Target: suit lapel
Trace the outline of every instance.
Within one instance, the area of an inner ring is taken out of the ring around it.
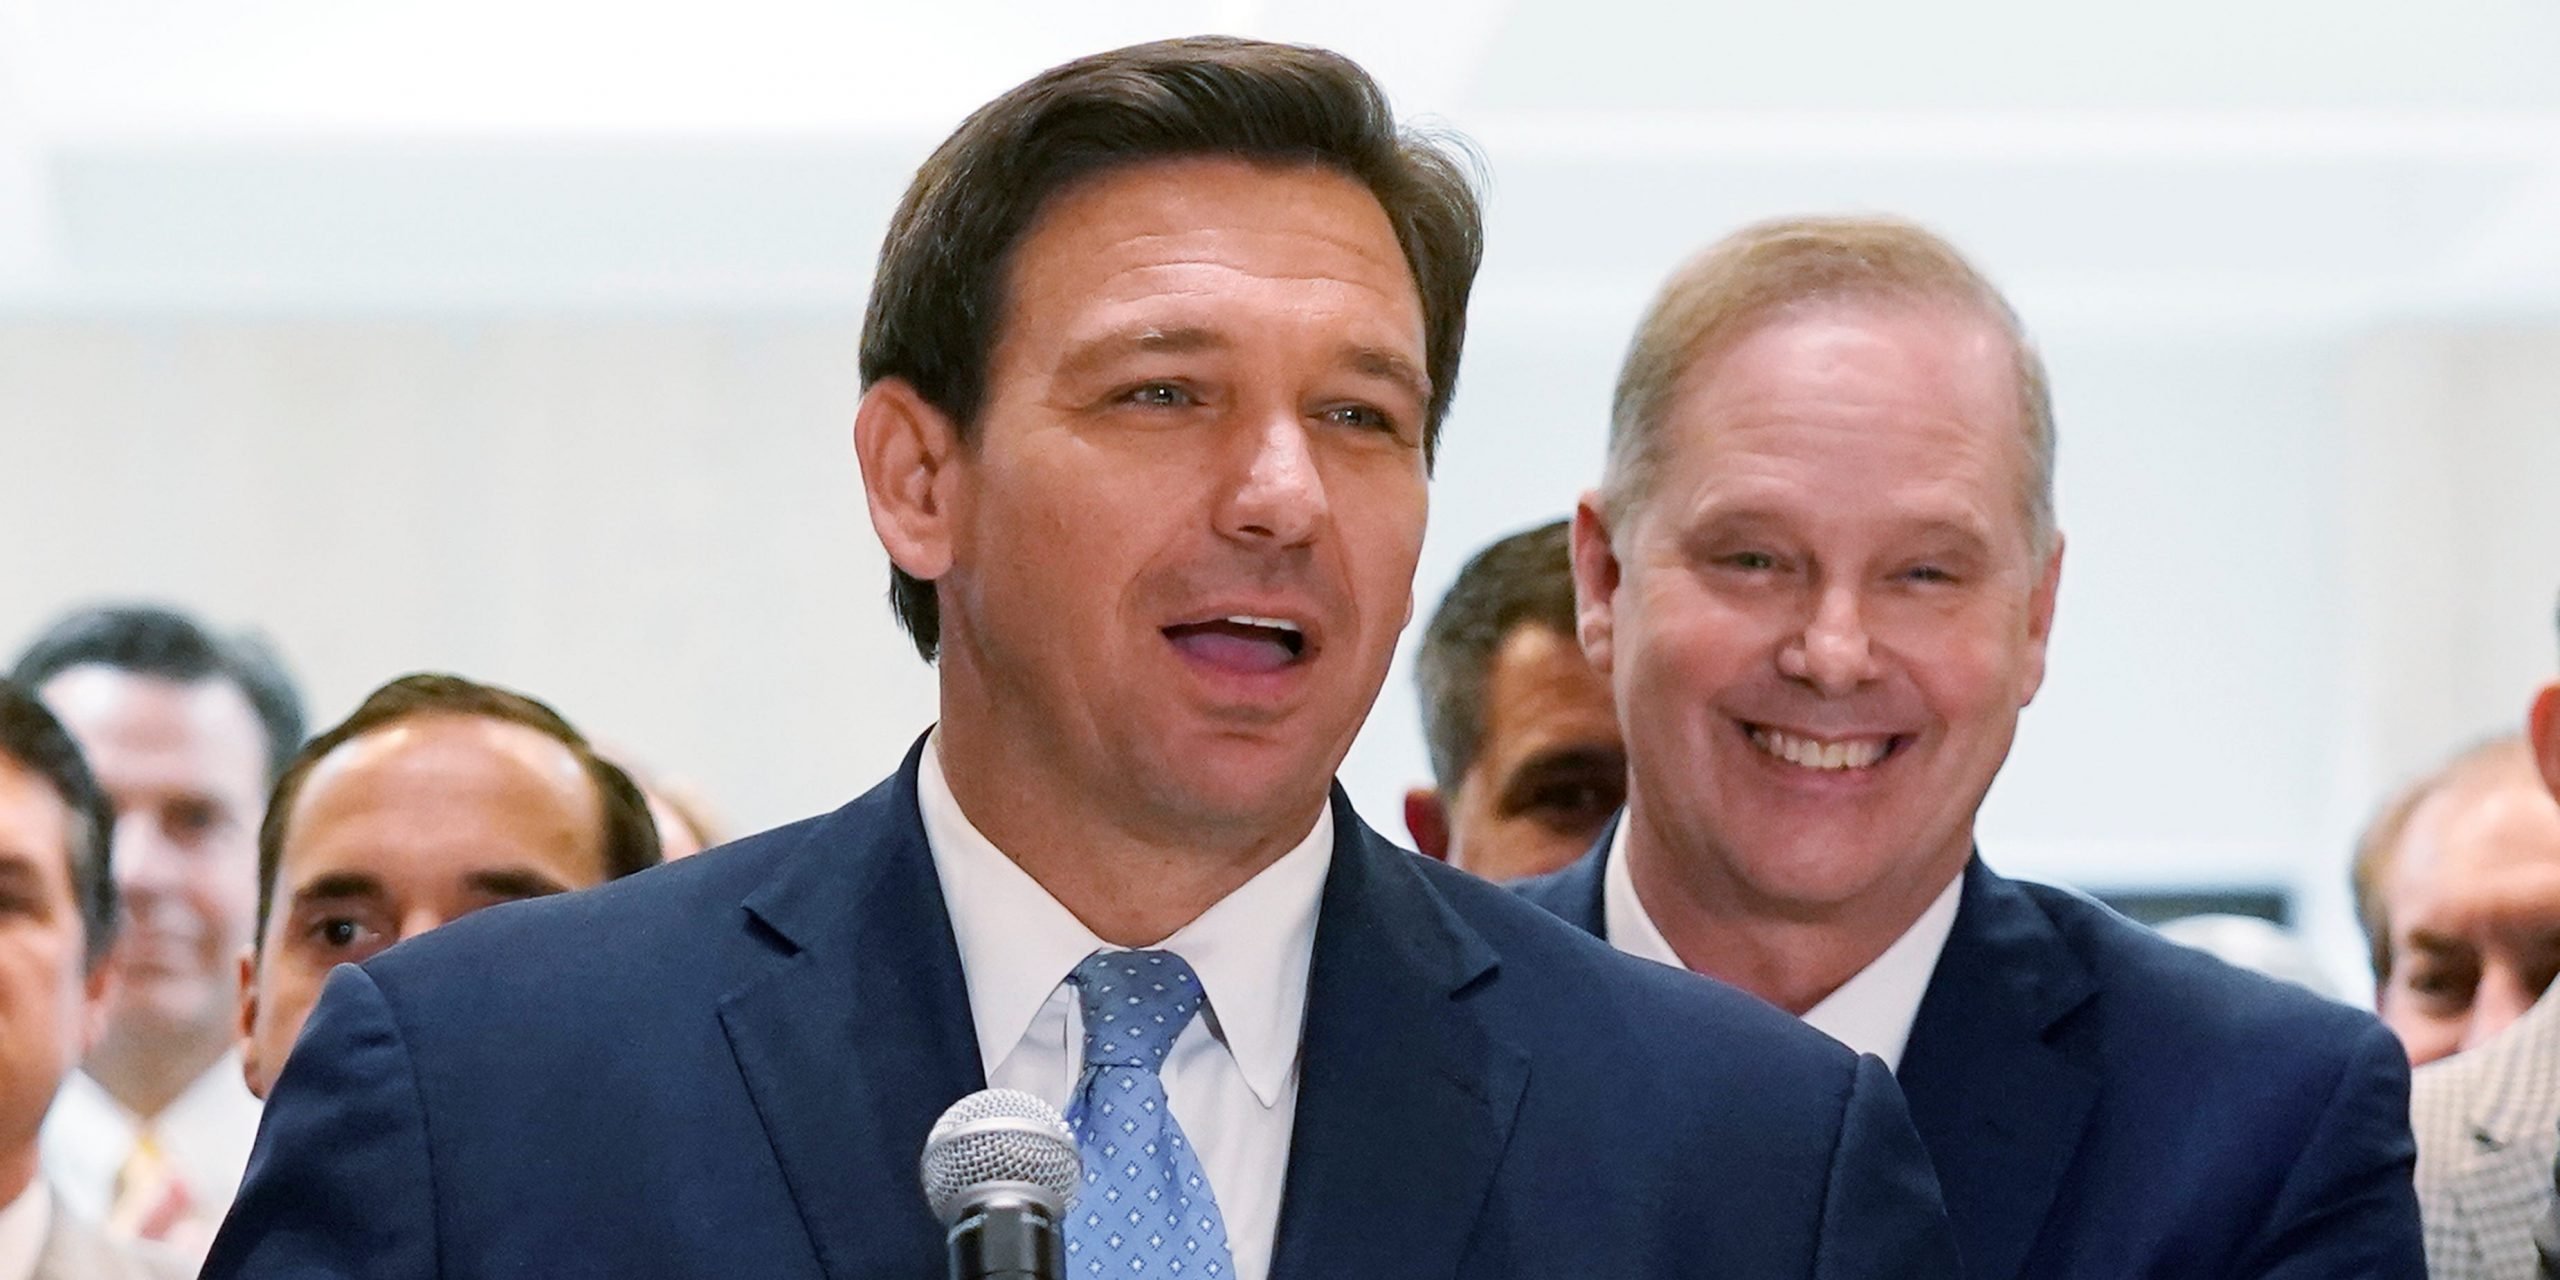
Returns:
[[[1321,907],[1311,966],[1297,1114],[1272,1273],[1274,1280],[1321,1280],[1359,1276],[1453,1277],[1484,1204],[1528,1073],[1525,1057],[1489,1036],[1460,996],[1498,963],[1490,945],[1447,906],[1410,858],[1368,833],[1338,788],[1333,801],[1337,843]]]
[[[915,1163],[930,1125],[952,1101],[985,1086],[959,958],[915,802],[916,751],[897,776],[819,824],[744,905],[773,951],[771,963],[723,1002],[719,1015],[746,1086],[824,1271],[836,1279],[939,1271],[942,1233],[920,1194]]]
[[[1971,1278],[2000,1280],[2019,1275],[2082,1136],[2100,1077],[2084,1051],[2056,1033],[2058,1024],[2095,993],[2095,981],[2032,899],[1975,860],[1967,867],[1958,917],[1920,1008],[1897,1078],[1937,1171]]]
[[[2482,1280],[2534,1280],[2537,1270],[2533,1233],[2542,1216],[2550,1211],[2553,1155],[2551,1142],[2517,1143],[2482,1152],[2455,1180],[2450,1190],[2454,1223],[2477,1245]]]

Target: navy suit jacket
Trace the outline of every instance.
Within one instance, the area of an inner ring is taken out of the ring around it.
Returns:
[[[1936,1167],[1970,1280],[2058,1277],[2243,1277],[2291,1280],[2425,1276],[2408,1113],[2409,1072],[2401,1046],[2370,1014],[2216,961],[2067,891],[1996,876],[1976,857],[1966,869],[1957,919],[1925,994],[1897,1075]],[[1570,868],[1517,886],[1522,895],[1601,936],[1607,838]]]
[[[916,805],[913,755],[899,774],[841,810],[595,890],[488,910],[334,973],[272,1096],[245,1181],[204,1273],[215,1280],[715,1277],[719,1280],[922,1280],[944,1274],[942,1233],[919,1192],[915,1163],[928,1127],[948,1103],[985,1085],[963,975]],[[1272,1274],[1281,1280],[1578,1280],[1585,1277],[1951,1277],[1955,1249],[1923,1150],[1888,1074],[1740,992],[1620,955],[1501,890],[1391,847],[1363,826],[1336,789],[1336,843],[1313,949],[1298,1106]]]

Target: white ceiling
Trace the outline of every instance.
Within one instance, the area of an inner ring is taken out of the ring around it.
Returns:
[[[1789,5],[1591,0],[864,5],[766,0],[675,8],[626,3],[451,0],[430,6],[283,0],[0,0],[0,309],[851,308],[859,305],[880,226],[913,164],[967,109],[1042,66],[1115,43],[1204,28],[1329,43],[1365,61],[1410,114],[1434,116],[1476,140],[1494,179],[1483,323],[1585,327],[1627,317],[1670,263],[1740,220],[1804,208],[1885,208],[1935,223],[1975,251],[2042,324],[2078,328],[2355,326],[2410,313],[2560,311],[2560,7],[2547,0],[2175,0],[2101,8],[2026,0],[1866,1]]]

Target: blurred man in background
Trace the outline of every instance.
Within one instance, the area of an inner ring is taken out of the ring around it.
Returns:
[[[1431,619],[1416,660],[1416,679],[1436,786],[1411,790],[1404,803],[1406,823],[1419,851],[1493,880],[1543,875],[1583,854],[1624,800],[1625,760],[1608,685],[1584,658],[1573,634],[1574,604],[1568,521],[1561,520],[1497,540],[1467,562]]]
[[[2560,1222],[2555,1222],[2555,1154],[2560,1154],[2560,1000],[2547,993],[2520,1018],[2495,1037],[2470,1036],[2463,1052],[2416,1072],[2411,1111],[2419,1145],[2417,1184],[2425,1216],[2428,1263],[2434,1280],[2501,1280],[2532,1275],[2538,1253],[2545,1276],[2560,1274]],[[2534,945],[2550,948],[2548,907],[2548,869],[2532,860],[2487,851],[2472,861],[2489,883],[2510,890],[2466,895],[2483,921],[2507,917],[2518,926],[2539,919],[2519,943],[2530,956]],[[2529,705],[2525,755],[2541,782],[2546,800],[2560,801],[2560,680],[2544,686]],[[2503,776],[2512,758],[2501,742],[2464,757],[2488,756],[2478,772]],[[2496,936],[2499,930],[2448,929],[2451,937]],[[2530,983],[2532,972],[2498,982]],[[2541,968],[2540,984],[2549,987],[2549,969]],[[2396,900],[2388,908],[2394,916],[2403,908]],[[2395,917],[2390,937],[2400,937]]]
[[[39,1131],[57,1089],[96,1034],[107,977],[106,965],[116,921],[115,891],[108,861],[113,815],[70,737],[54,717],[17,685],[0,680],[0,1276],[15,1280],[151,1280],[188,1274],[177,1256],[110,1242],[58,1203],[40,1170]]]
[[[2546,788],[2529,742],[2509,735],[2471,748],[2405,789],[2385,807],[2358,843],[2351,881],[2368,941],[2376,984],[2376,1009],[2403,1042],[2413,1065],[2434,1061],[2483,1044],[2524,1015],[2560,973],[2560,805]]]
[[[1852,218],[1782,220],[1741,230],[1680,270],[1649,311],[1619,378],[1604,484],[1577,508],[1573,545],[1583,649],[1611,677],[1629,753],[1629,804],[1609,843],[1522,891],[1623,949],[1737,984],[1894,1067],[1937,1170],[1973,1280],[2082,1275],[2416,1277],[2421,1265],[2403,1056],[2371,1015],[2221,964],[2066,892],[1999,877],[1975,854],[1975,816],[2042,681],[2064,550],[2053,506],[2054,431],[2043,369],[2008,302],[1948,244],[1909,223]]]
[[[45,702],[73,733],[116,811],[112,863],[124,909],[106,1026],[83,1068],[66,1083],[43,1139],[47,1174],[75,1211],[103,1220],[112,1234],[143,1236],[200,1252],[235,1191],[259,1118],[237,1060],[238,957],[253,935],[256,892],[256,836],[269,784],[303,736],[299,695],[271,653],[252,639],[218,637],[184,615],[158,608],[120,607],[77,612],[49,628],[20,656],[11,678]]]
[[[273,1085],[331,967],[361,962],[391,945],[489,905],[585,888],[659,864],[658,833],[643,795],[621,768],[598,757],[578,731],[545,705],[522,695],[448,675],[416,674],[380,687],[345,721],[307,743],[286,767],[259,835],[259,943],[241,957],[243,994],[239,1017],[247,1085],[262,1099]]]

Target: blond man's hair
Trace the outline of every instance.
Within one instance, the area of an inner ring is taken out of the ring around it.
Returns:
[[[1614,397],[1602,500],[1614,525],[1650,494],[1663,451],[1663,419],[1685,372],[1760,329],[1811,306],[1842,302],[1940,304],[1974,312],[2004,333],[2014,354],[2025,454],[2020,501],[2037,552],[2050,550],[2055,530],[2053,487],[2055,432],[2046,372],[2013,309],[1983,275],[1942,238],[1915,224],[1890,217],[1788,217],[1751,225],[1712,245],[1674,274],[1649,308],[1622,367]]]
[[[2521,734],[2503,734],[2469,746],[2398,791],[2379,809],[2358,840],[2351,863],[2350,883],[2359,921],[2368,939],[2368,956],[2377,984],[2387,980],[2395,961],[2385,883],[2395,867],[2417,813],[2431,798],[2461,788],[2492,792],[2502,785],[2532,785],[2541,781],[2531,745]]]

